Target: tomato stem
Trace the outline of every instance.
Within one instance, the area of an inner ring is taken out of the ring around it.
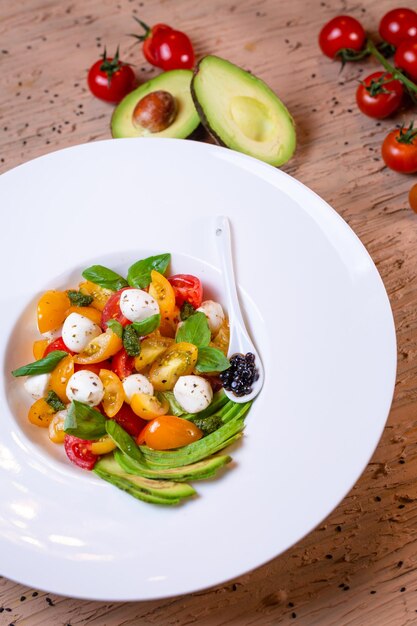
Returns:
[[[148,38],[151,33],[151,28],[144,22],[137,17],[136,16],[132,16],[135,21],[144,29],[144,33],[140,35],[134,34],[129,35],[135,38],[140,42],[144,41]]]
[[[392,74],[393,79],[399,80],[408,90],[412,92],[417,93],[417,85],[409,79],[401,72],[390,63],[377,48],[373,42],[369,38],[366,45],[366,50],[376,58],[390,74]]]

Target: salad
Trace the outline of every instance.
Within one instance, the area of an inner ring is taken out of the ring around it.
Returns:
[[[35,361],[12,371],[14,377],[25,377],[24,387],[34,400],[27,415],[31,424],[48,430],[49,439],[54,444],[62,444],[69,461],[86,470],[91,470],[98,476],[139,499],[156,504],[175,504],[196,493],[188,481],[210,478],[232,460],[229,455],[218,453],[241,437],[245,418],[251,402],[238,403],[228,399],[222,386],[239,395],[249,393],[257,374],[252,355],[237,355],[228,360],[229,324],[220,303],[203,299],[203,287],[199,278],[188,274],[167,275],[171,254],[161,254],[137,261],[128,269],[127,278],[102,265],[93,265],[82,272],[83,280],[76,289],[47,291],[40,298],[37,307],[37,321],[41,337],[32,344]]]

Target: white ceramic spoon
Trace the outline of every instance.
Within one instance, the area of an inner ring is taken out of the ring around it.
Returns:
[[[220,258],[226,300],[226,304],[229,316],[230,332],[230,341],[228,355],[230,357],[238,353],[245,355],[249,352],[255,354],[255,366],[259,376],[252,386],[252,392],[246,395],[241,396],[237,396],[231,391],[225,390],[226,395],[235,402],[240,403],[246,402],[255,398],[261,390],[264,380],[264,371],[260,357],[249,335],[244,322],[239,302],[236,286],[232,255],[230,226],[228,218],[223,216],[217,216],[215,224],[215,235],[218,253]]]

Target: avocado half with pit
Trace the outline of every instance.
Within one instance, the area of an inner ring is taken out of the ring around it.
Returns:
[[[186,138],[199,126],[200,120],[191,96],[190,87],[193,74],[191,70],[183,70],[179,69],[165,72],[143,84],[126,96],[115,109],[111,121],[111,133],[114,138],[143,137],[157,137]],[[169,93],[174,98],[176,106],[176,114],[173,120],[165,129],[158,132],[153,132],[137,123],[134,117],[134,112],[139,102],[149,94],[160,91]]]
[[[210,55],[203,58],[196,68],[191,84],[191,90],[193,99],[203,124],[208,131],[219,144],[255,157],[275,166],[280,166],[289,160],[293,154],[296,146],[296,136],[294,122],[287,108],[271,89],[260,79],[230,62],[219,57]]]

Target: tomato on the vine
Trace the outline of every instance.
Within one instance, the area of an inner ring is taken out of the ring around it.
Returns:
[[[385,139],[382,145],[382,158],[387,166],[395,171],[403,173],[412,173],[417,172],[417,129],[413,129],[413,123],[411,123],[408,128],[401,127],[390,132]]]
[[[349,16],[343,15],[334,18],[324,25],[319,36],[319,44],[322,51],[325,55],[332,59],[336,58],[343,50],[347,50],[356,52],[360,52],[364,47],[366,39],[366,34],[362,26],[358,20]]]
[[[404,41],[408,39],[417,39],[417,13],[413,10],[406,8],[398,8],[392,10],[385,14],[381,20],[379,27],[379,33],[383,40],[396,47]]]
[[[118,48],[113,58],[107,56],[105,49],[101,59],[94,63],[91,67],[88,74],[88,86],[93,95],[103,100],[113,103],[119,103],[128,93],[132,91],[135,85],[135,75],[130,65],[122,62],[119,58],[119,50]]]
[[[64,445],[65,451],[70,461],[83,469],[92,470],[98,458],[91,450],[91,441],[84,440],[71,435],[65,434]]]
[[[143,43],[143,52],[145,57],[149,63],[166,71],[176,69],[192,69],[194,65],[195,56],[192,44],[189,38],[186,34],[171,27],[165,24],[157,24],[152,27],[135,17],[134,18],[146,32],[140,35],[132,35],[137,39]]]
[[[396,66],[407,73],[413,81],[417,81],[417,39],[411,39],[402,42],[397,49],[394,56],[394,62]]]
[[[401,82],[393,79],[392,75],[386,72],[379,71],[370,75],[361,82],[357,88],[356,97],[357,104],[362,113],[373,118],[382,119],[389,116],[399,108],[402,98],[404,90]]]
[[[203,288],[200,279],[192,275],[186,274],[179,274],[172,276],[168,279],[174,290],[176,303],[178,307],[181,307],[185,301],[192,305],[195,309],[201,306],[203,295]]]

